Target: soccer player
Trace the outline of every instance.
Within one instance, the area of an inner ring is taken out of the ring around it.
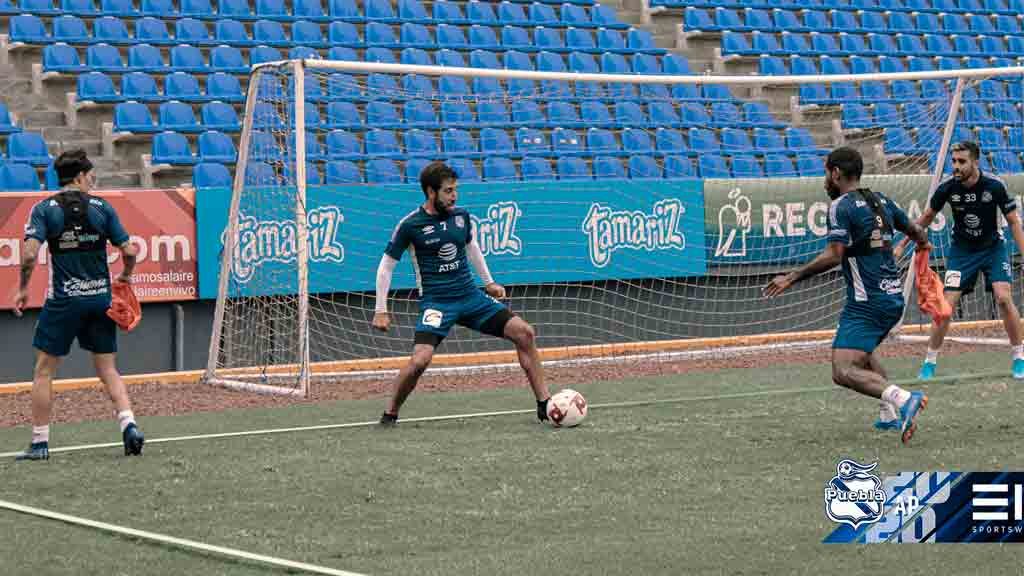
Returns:
[[[116,368],[116,325],[106,314],[111,302],[111,281],[107,263],[106,245],[108,241],[120,250],[124,268],[115,281],[129,283],[136,260],[136,252],[114,209],[105,201],[89,194],[95,181],[92,164],[82,149],[61,154],[53,164],[63,191],[45,199],[34,206],[25,229],[25,238],[21,258],[20,284],[15,300],[15,314],[20,317],[28,299],[28,286],[41,244],[46,241],[50,254],[50,279],[46,300],[37,322],[33,343],[36,353],[32,393],[32,437],[29,449],[17,457],[18,460],[46,460],[49,456],[49,434],[53,394],[52,381],[61,358],[68,354],[76,337],[80,347],[92,353],[95,370],[115,406],[126,455],[141,455],[144,438],[136,423],[126,389]]]
[[[421,189],[426,198],[423,204],[403,218],[394,229],[378,268],[376,280],[376,308],[372,323],[375,329],[386,332],[391,324],[387,308],[387,297],[394,268],[406,249],[411,253],[420,295],[419,313],[412,356],[395,381],[393,396],[380,421],[384,426],[397,423],[400,408],[430,363],[436,348],[456,323],[492,336],[506,338],[514,343],[520,364],[528,379],[537,402],[537,415],[540,420],[547,420],[546,408],[550,395],[543,378],[543,372],[532,326],[514,314],[497,300],[505,297],[505,288],[492,279],[481,250],[473,239],[469,212],[457,206],[457,173],[443,162],[432,162],[420,174]],[[485,285],[485,294],[478,289],[468,268],[471,263]]]
[[[1008,250],[998,218],[1000,212],[1004,215],[1019,251],[1024,255],[1024,233],[1015,200],[1010,197],[1003,182],[997,178],[982,173],[979,167],[980,148],[975,142],[965,141],[951,146],[953,174],[942,181],[936,189],[927,207],[918,220],[917,225],[927,228],[948,202],[952,210],[953,220],[952,238],[944,281],[944,295],[954,310],[962,295],[973,290],[979,273],[983,273],[996,301],[1013,352],[1012,374],[1015,379],[1024,379],[1024,348],[1021,337],[1020,316],[1011,295],[1011,269]],[[929,347],[918,378],[926,381],[934,376],[939,350],[949,329],[951,317],[942,323],[931,327]]]
[[[836,384],[881,400],[882,416],[874,426],[881,429],[900,429],[902,443],[909,442],[916,429],[916,418],[927,403],[927,397],[921,392],[910,392],[888,382],[887,376],[873,352],[901,318],[904,305],[901,274],[894,261],[892,239],[894,229],[904,233],[922,248],[929,247],[926,233],[918,226],[910,222],[905,213],[883,195],[859,186],[864,162],[859,152],[849,146],[832,150],[826,161],[825,187],[830,199],[827,246],[815,259],[793,272],[775,277],[763,290],[770,298],[781,294],[797,282],[832,269],[840,264],[847,284],[847,297],[832,346],[832,376]]]

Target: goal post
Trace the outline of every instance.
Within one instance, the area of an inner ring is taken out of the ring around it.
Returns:
[[[233,189],[207,198],[214,224],[199,244],[218,264],[214,276],[200,277],[201,291],[217,300],[205,378],[208,382],[256,392],[308,395],[313,379],[394,368],[410,353],[419,310],[414,254],[406,254],[395,273],[389,304],[394,326],[389,334],[372,331],[376,266],[397,222],[423,202],[417,172],[431,160],[447,161],[459,174],[459,203],[471,213],[469,226],[497,281],[508,286],[508,307],[535,326],[545,360],[589,361],[644,358],[644,362],[671,360],[679,352],[706,348],[709,355],[735,354],[737,346],[827,342],[845,298],[843,277],[835,270],[798,286],[779,299],[764,300],[760,290],[772,276],[811,259],[826,243],[828,200],[822,188],[824,154],[839,145],[853,146],[866,158],[864,184],[889,196],[915,219],[943,176],[949,145],[964,138],[982,141],[985,170],[1018,171],[1024,138],[1020,115],[1022,67],[861,75],[739,76],[573,73],[508,67],[557,68],[562,57],[508,52],[499,64],[474,53],[467,68],[309,59],[260,64],[250,74]],[[516,362],[509,345],[457,326],[442,344],[435,364],[480,370]],[[993,309],[980,290],[960,307],[963,321],[991,321]],[[935,265],[941,268],[950,228],[942,216],[932,226]],[[906,281],[906,324],[923,323]],[[605,54],[600,63],[606,70],[622,64]],[[1017,196],[1021,181],[1008,177],[1010,192]],[[638,56],[624,70],[642,70]],[[573,65],[596,70],[595,59]]]

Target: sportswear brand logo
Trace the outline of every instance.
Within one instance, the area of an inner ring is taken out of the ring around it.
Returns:
[[[685,248],[685,237],[679,227],[686,208],[679,199],[672,198],[656,202],[650,214],[638,210],[632,211],[613,211],[610,207],[597,203],[592,204],[582,226],[582,231],[587,234],[589,245],[589,254],[592,264],[599,268],[606,266],[615,250],[626,249],[653,251]]]
[[[870,472],[877,467],[877,462],[867,465],[862,464],[850,459],[844,459],[837,464],[837,474],[827,484],[824,493],[825,510],[828,518],[834,522],[847,524],[856,529],[862,524],[869,524],[877,522],[882,518],[886,496],[881,480]]]

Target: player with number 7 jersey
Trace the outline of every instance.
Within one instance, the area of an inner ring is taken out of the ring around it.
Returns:
[[[481,250],[474,240],[469,212],[457,206],[457,172],[442,162],[433,162],[422,170],[420,182],[426,201],[403,218],[395,228],[378,268],[376,282],[376,308],[372,324],[375,329],[387,332],[391,321],[387,308],[387,298],[394,269],[405,251],[409,251],[415,271],[420,298],[413,355],[396,379],[393,396],[381,419],[383,425],[397,424],[399,410],[432,360],[434,352],[456,323],[482,333],[510,340],[515,345],[520,363],[529,381],[537,402],[538,419],[546,420],[546,407],[550,394],[545,384],[533,327],[511,312],[499,299],[505,297],[505,289],[492,279]],[[471,264],[485,284],[485,294],[478,289],[469,270]]]

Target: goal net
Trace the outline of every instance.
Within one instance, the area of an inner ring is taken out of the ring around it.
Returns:
[[[730,77],[644,74],[669,69],[669,62],[604,54],[600,68],[636,71],[620,75],[565,73],[543,52],[530,56],[509,51],[498,61],[492,53],[473,53],[466,68],[447,58],[448,67],[312,60],[262,64],[251,73],[233,190],[204,197],[224,216],[216,237],[205,231],[201,243],[219,251],[216,314],[206,378],[210,382],[264,392],[306,394],[314,378],[395,369],[410,352],[419,311],[413,258],[406,254],[395,273],[388,305],[393,322],[388,334],[373,331],[375,272],[395,225],[423,202],[418,173],[429,161],[444,160],[459,173],[458,203],[471,213],[470,226],[496,280],[508,288],[507,305],[535,327],[544,359],[553,362],[591,362],[641,358],[648,363],[690,354],[728,355],[754,347],[827,345],[845,299],[846,286],[838,269],[798,285],[780,298],[764,299],[761,288],[773,277],[813,258],[825,245],[829,202],[823,190],[823,157],[837,145],[853,146],[865,156],[865,185],[888,196],[916,219],[945,170],[949,144],[964,139],[982,143],[982,170],[1006,174],[1014,195],[1024,143],[1020,68],[871,75]],[[440,347],[433,366],[482,370],[516,363],[511,344],[456,326]],[[997,316],[982,284],[957,310],[957,321],[991,321]],[[933,266],[941,270],[951,228],[945,214],[932,225]],[[909,290],[903,331],[923,333],[914,295]],[[597,59],[573,67],[597,72]]]

